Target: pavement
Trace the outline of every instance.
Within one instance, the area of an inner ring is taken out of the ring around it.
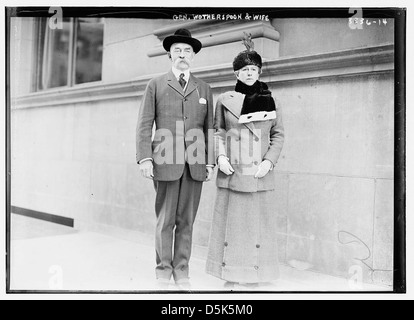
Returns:
[[[159,289],[155,281],[155,252],[153,247],[134,242],[121,239],[99,233],[78,231],[72,228],[18,215],[12,213],[11,226],[11,239],[10,290],[18,292],[41,292],[45,291],[79,293],[158,293],[182,293],[172,282],[166,290]],[[350,285],[347,279],[332,276],[296,268],[286,265],[280,265],[281,276],[279,280],[266,284],[254,289],[237,288],[235,293],[255,293],[306,292],[389,291],[393,288],[363,283],[357,288]],[[205,273],[205,261],[193,257],[190,262],[190,270],[192,289],[192,293],[208,294],[213,293],[233,293],[228,289],[224,288],[224,281],[211,276]]]

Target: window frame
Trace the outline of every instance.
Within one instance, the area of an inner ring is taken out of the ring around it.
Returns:
[[[76,42],[78,34],[77,22],[79,18],[75,17],[70,17],[69,24],[70,25],[69,32],[68,64],[67,69],[67,85],[48,88],[42,88],[42,79],[41,79],[44,66],[42,61],[44,52],[44,43],[45,37],[42,28],[45,28],[49,18],[44,18],[36,19],[35,22],[34,28],[36,36],[36,41],[34,41],[34,51],[36,55],[35,62],[34,71],[32,78],[32,84],[31,89],[33,93],[40,92],[58,90],[80,86],[84,86],[92,83],[96,84],[97,83],[102,82],[102,77],[103,65],[101,72],[101,80],[90,81],[83,83],[76,83],[76,61],[77,57]],[[101,18],[101,22],[103,25],[103,34],[105,34],[105,19]],[[103,55],[102,57],[102,66],[103,64]],[[102,43],[103,47],[104,43]]]

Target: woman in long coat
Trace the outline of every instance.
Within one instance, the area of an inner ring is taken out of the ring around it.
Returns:
[[[279,274],[276,228],[276,216],[277,208],[274,202],[275,175],[273,169],[277,162],[283,146],[284,136],[281,111],[271,94],[266,84],[258,80],[261,72],[262,62],[260,55],[253,50],[253,44],[249,38],[244,41],[247,48],[234,59],[233,66],[237,79],[235,90],[220,95],[217,102],[215,116],[215,132],[216,154],[219,169],[217,177],[217,192],[210,238],[206,269],[207,273],[227,281],[225,286],[231,288],[236,283],[247,286],[256,285],[262,282],[269,282],[278,278]]]

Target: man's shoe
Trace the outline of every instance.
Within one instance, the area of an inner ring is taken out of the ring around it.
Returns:
[[[166,290],[168,289],[170,284],[170,280],[168,279],[167,279],[160,278],[156,280],[156,286],[158,290]]]
[[[184,291],[191,291],[191,284],[188,278],[184,279],[177,280],[176,283],[175,281],[177,287],[181,290]]]

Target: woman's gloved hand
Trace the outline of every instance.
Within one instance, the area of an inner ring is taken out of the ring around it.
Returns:
[[[255,178],[262,178],[267,175],[267,174],[273,167],[273,166],[272,162],[266,159],[262,161],[258,168],[258,170],[255,175]]]
[[[233,174],[234,172],[234,170],[231,165],[228,158],[226,156],[222,155],[220,155],[218,159],[218,164],[219,170],[221,170],[224,174],[229,175]]]

